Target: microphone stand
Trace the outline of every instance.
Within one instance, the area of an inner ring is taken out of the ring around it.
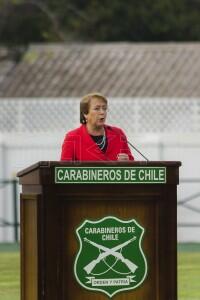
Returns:
[[[149,159],[142,154],[134,145],[127,140],[127,143],[139,153],[146,161],[149,161]]]

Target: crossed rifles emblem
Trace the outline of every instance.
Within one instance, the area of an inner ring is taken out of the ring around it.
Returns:
[[[86,272],[88,274],[90,274],[96,265],[102,260],[108,256],[111,255],[122,261],[129,269],[133,274],[137,268],[137,265],[136,265],[131,261],[123,256],[121,252],[116,252],[119,250],[120,250],[136,239],[136,237],[134,237],[124,242],[123,243],[112,248],[108,248],[90,240],[86,238],[84,238],[84,241],[87,242],[100,250],[104,251],[100,253],[97,258],[93,260],[83,268]]]

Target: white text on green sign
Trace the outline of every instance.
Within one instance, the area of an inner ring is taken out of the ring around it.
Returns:
[[[55,167],[55,183],[63,183],[67,184],[71,183],[75,184],[82,183],[93,183],[97,184],[104,183],[141,183],[139,184],[146,183],[166,183],[166,167]]]

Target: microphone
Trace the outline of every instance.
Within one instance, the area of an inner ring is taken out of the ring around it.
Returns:
[[[147,161],[149,161],[149,159],[140,152],[135,146],[126,139],[125,139],[128,144],[134,149]]]

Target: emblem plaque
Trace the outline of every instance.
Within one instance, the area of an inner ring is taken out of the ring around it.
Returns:
[[[147,261],[142,248],[142,243],[144,236],[145,230],[135,219],[127,220],[122,220],[113,216],[108,216],[96,221],[86,220],[77,228],[76,232],[80,245],[78,253],[75,260],[74,268],[75,276],[80,285],[87,289],[95,291],[99,291],[104,293],[110,297],[122,291],[133,290],[142,285],[147,275]]]

